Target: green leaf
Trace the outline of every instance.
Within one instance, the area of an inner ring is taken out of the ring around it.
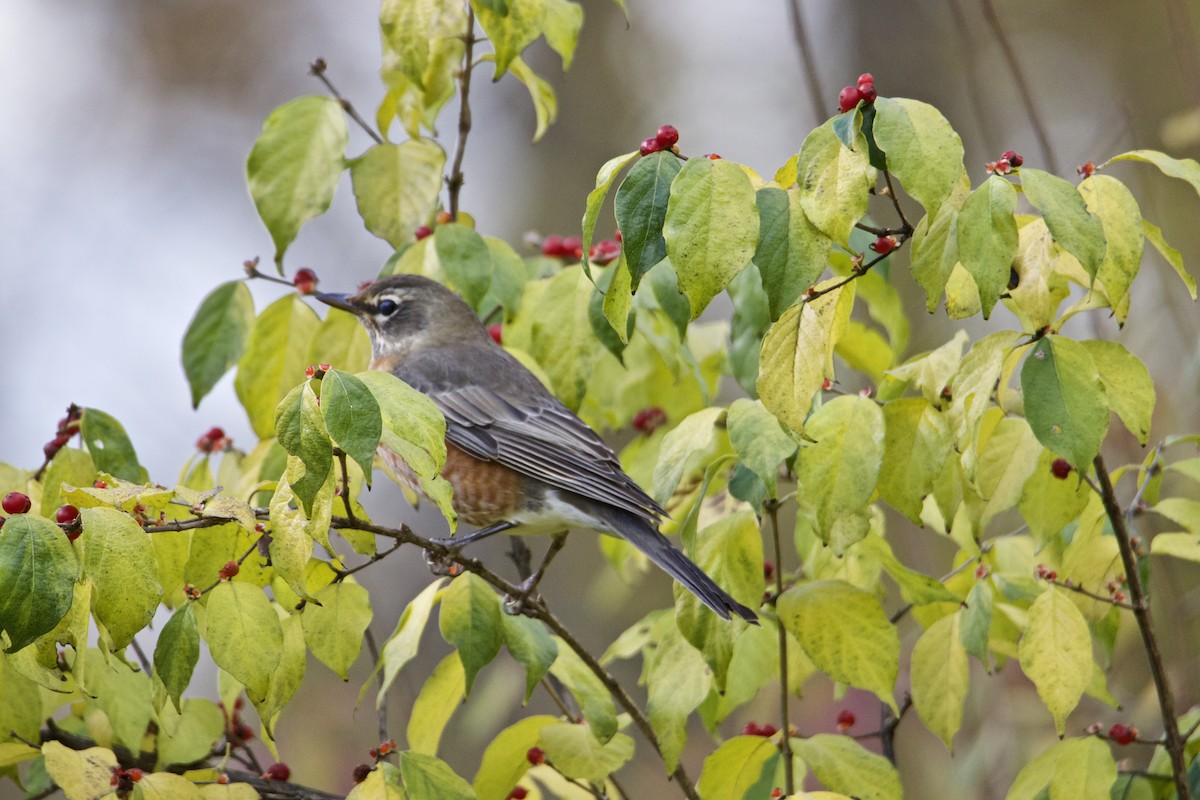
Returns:
[[[665,503],[675,491],[692,457],[702,450],[706,450],[714,443],[717,423],[725,413],[725,409],[714,407],[695,412],[684,419],[673,429],[667,433],[661,444],[653,478],[653,495],[660,504]]]
[[[406,606],[399,619],[394,632],[382,648],[381,663],[384,673],[377,697],[377,706],[381,706],[386,699],[387,691],[403,667],[417,655],[421,638],[429,619],[433,606],[440,597],[440,592],[445,583],[444,579],[438,579],[429,584]],[[364,692],[369,685],[369,681],[364,687]]]
[[[471,786],[453,771],[449,765],[434,756],[412,751],[403,751],[399,753],[400,769],[407,800],[475,800],[476,796]]]
[[[1076,258],[1094,280],[1106,253],[1105,227],[1098,216],[1090,213],[1082,194],[1082,187],[1078,190],[1069,182],[1044,171],[1026,167],[1020,170],[1020,178],[1027,200],[1040,211],[1055,241]]]
[[[77,543],[81,549],[82,574],[93,581],[95,593],[92,608],[95,618],[107,633],[114,651],[122,651],[132,640],[134,635],[149,624],[162,596],[162,588],[158,582],[156,564],[150,537],[129,515],[115,509],[99,507],[81,510],[83,532]]]
[[[817,534],[839,554],[866,535],[869,525],[866,507],[874,492],[881,468],[884,451],[884,413],[874,401],[863,397],[845,395],[833,399],[814,412],[806,424],[805,432],[817,442],[802,449],[796,466],[798,485],[804,488],[799,501],[801,510],[814,516]]]
[[[820,782],[829,789],[863,800],[902,800],[902,789],[899,776],[892,764],[885,757],[869,752],[850,737],[828,734],[819,734],[805,739],[792,739],[793,750],[808,766]]]
[[[759,375],[756,387],[765,408],[796,433],[802,432],[814,397],[825,381],[834,377],[832,357],[835,345],[853,306],[855,291],[853,283],[835,286],[844,279],[834,278],[814,288],[825,293],[788,309],[765,334],[760,354]]]
[[[623,252],[621,257],[608,274],[612,277],[606,286],[597,285],[604,293],[600,299],[602,323],[597,319],[594,311],[596,304],[595,295],[589,305],[589,317],[594,332],[606,343],[606,347],[619,359],[623,359],[623,350],[632,335],[636,317],[631,318],[634,296],[631,288],[629,272]],[[619,347],[613,345],[606,339],[610,336],[616,337]],[[604,334],[597,330],[601,323],[611,332]]]
[[[744,399],[735,400],[729,407],[727,418],[727,426],[731,443],[742,462],[760,478],[767,487],[771,498],[776,496],[776,479],[784,461],[790,458],[797,450],[797,442],[780,424],[777,418],[766,410],[761,402]]]
[[[473,573],[464,573],[453,580],[443,593],[439,624],[442,637],[457,650],[465,671],[466,679],[466,692],[469,693],[478,672],[495,658],[503,641],[503,632],[499,600],[491,588]]]
[[[556,722],[541,728],[540,741],[548,760],[554,764],[556,770],[569,778],[601,782],[631,759],[634,753],[634,743],[632,738],[622,733],[617,733],[604,743],[599,742],[592,732],[589,725],[569,722]]]
[[[451,287],[461,295],[472,307],[477,307],[487,294],[492,280],[492,266],[490,252],[482,236],[471,228],[461,223],[449,223],[437,226],[433,237],[434,247],[439,264]]]
[[[666,256],[667,250],[663,232],[672,182],[682,169],[680,159],[671,152],[661,151],[640,158],[618,188],[615,200],[615,213],[618,227],[622,235],[622,248],[631,278],[631,291],[636,291],[643,276]]]
[[[206,296],[189,324],[183,340],[182,351],[183,368],[190,387],[193,408],[198,407],[201,399],[209,393],[218,381],[240,359],[254,321],[254,308],[252,296],[244,281],[231,281],[223,284]]]
[[[304,465],[297,457],[289,456],[285,473],[278,482],[269,504],[271,532],[269,551],[275,576],[285,581],[300,598],[309,599],[305,577],[305,572],[312,557],[315,541],[327,542],[329,525],[332,514],[333,471],[328,474],[325,484],[318,490],[311,509],[306,513],[295,501],[295,493],[289,481],[303,477]]]
[[[808,134],[801,147],[796,166],[801,206],[812,224],[837,243],[849,249],[852,228],[866,213],[869,195],[875,179],[875,170],[869,165],[866,141],[860,131],[854,130],[853,149],[845,146],[834,131],[831,122],[827,122]]]
[[[541,622],[521,615],[502,614],[501,619],[505,643],[511,654],[526,669],[526,682],[524,702],[528,702],[534,690],[548,671],[558,654],[557,646]]]
[[[1009,283],[1011,267],[1016,254],[1019,237],[1014,215],[1017,201],[1017,191],[1009,182],[993,175],[967,198],[958,217],[956,226],[959,261],[971,276],[978,288],[984,319],[988,318],[993,307]]]
[[[1112,163],[1129,160],[1152,164],[1158,168],[1164,175],[1182,180],[1190,184],[1195,191],[1200,195],[1200,163],[1192,159],[1176,159],[1158,151],[1140,149],[1120,154],[1111,158],[1099,168],[1102,169]]]
[[[593,735],[601,742],[607,742],[617,733],[618,725],[614,701],[607,688],[583,661],[564,641],[556,637],[554,641],[558,649],[558,656],[550,668],[551,674],[565,685],[575,698],[588,725],[589,736]]]
[[[1145,237],[1176,272],[1184,283],[1192,300],[1197,300],[1197,285],[1195,280],[1186,270],[1180,252],[1169,244],[1165,239],[1160,228],[1146,220],[1142,219],[1143,229]]]
[[[1058,743],[1031,761],[1021,770],[1006,796],[1006,800],[1110,800],[1110,789],[1118,776],[1108,744],[1093,736],[1080,739],[1069,739]]]
[[[265,309],[256,321],[246,349],[238,363],[235,388],[239,400],[246,411],[255,434],[261,439],[273,437],[276,406],[303,378],[310,344],[321,322],[316,313],[295,294],[280,298]]]
[[[978,580],[972,588],[960,613],[961,617],[959,628],[960,639],[966,652],[974,656],[990,671],[988,657],[988,642],[993,610],[992,590],[986,582]]]
[[[1026,417],[1038,440],[1047,448],[1067,459],[1076,468],[1085,472],[1098,452],[1108,427],[1109,409],[1100,375],[1088,349],[1081,343],[1059,336],[1046,336],[1034,345],[1022,366],[1021,381]]]
[[[332,446],[318,399],[313,390],[311,381],[306,381],[294,389],[278,406],[275,417],[275,428],[278,441],[288,454],[300,460],[304,466],[303,476],[290,482],[295,495],[302,503],[306,516],[312,516],[314,501],[330,474],[333,460]]]
[[[524,718],[502,730],[488,745],[483,753],[479,769],[472,784],[479,800],[506,800],[511,790],[530,767],[525,755],[529,749],[539,744],[541,729],[560,720],[556,717],[545,715]]]
[[[436,755],[442,734],[450,718],[462,703],[465,691],[465,676],[460,658],[452,652],[440,662],[425,681],[413,703],[406,730],[406,736],[410,749],[420,753]]]
[[[1018,652],[1022,669],[1035,685],[1039,696],[1053,717],[1058,735],[1063,736],[1067,717],[1079,702],[1092,677],[1091,639],[1085,618],[1064,592],[1049,588],[1040,594],[1029,609],[1027,626],[1019,644]]]
[[[665,767],[670,772],[674,771],[687,739],[687,723],[689,715],[704,701],[713,687],[713,677],[701,653],[680,634],[680,628],[666,625],[657,639],[653,650],[647,652],[644,680],[647,686],[647,716],[654,730]],[[732,651],[732,636],[725,641],[712,644],[725,644],[727,651]],[[728,653],[726,653],[722,670],[728,665]],[[727,631],[733,626],[725,624]]]
[[[875,141],[885,153],[888,170],[903,184],[906,191],[922,205],[928,214],[938,209],[949,195],[963,170],[964,149],[961,139],[941,113],[931,105],[912,99],[879,97],[874,103],[875,117],[872,130]]]
[[[582,249],[584,254],[583,267],[585,274],[591,281],[590,262],[588,257],[597,221],[605,199],[613,183],[624,167],[639,156],[638,150],[612,158],[603,165],[597,175],[594,188],[587,197],[584,215],[582,221]]]
[[[445,436],[445,419],[432,400],[390,373],[382,370],[368,370],[354,376],[368,387],[379,406],[382,420],[381,444],[399,455],[420,478],[432,479],[439,475],[446,459]]]
[[[49,520],[29,514],[9,516],[0,530],[0,630],[7,632],[10,645],[6,652],[12,653],[27,646],[40,636],[52,630],[71,609],[74,585],[79,569],[74,549],[60,528]]]
[[[368,486],[371,482],[373,460],[382,432],[382,424],[379,406],[369,388],[362,381],[350,374],[335,369],[327,372],[321,381],[320,407],[328,433],[333,442],[360,465]]]
[[[360,585],[341,581],[324,587],[314,594],[316,602],[306,604],[301,616],[305,641],[314,656],[346,681],[351,666],[357,659],[362,648],[363,638],[373,615],[367,590]]]
[[[1034,472],[1042,449],[1026,421],[1018,417],[1005,417],[998,422],[979,452],[975,475],[975,481],[979,494],[986,502],[979,516],[978,526],[981,533],[996,515],[1017,505],[1022,496],[1025,485]]]
[[[877,596],[843,581],[824,580],[803,583],[785,591],[778,601],[779,618],[787,630],[795,636],[813,663],[834,680],[871,691],[895,711],[896,707],[893,691],[898,671],[900,645],[896,628],[889,622]]]
[[[969,183],[964,173],[950,198],[933,212],[923,217],[916,227],[911,242],[910,258],[912,276],[926,293],[926,308],[931,314],[940,302],[954,268],[959,259],[957,224],[961,207],[970,190]]]
[[[437,211],[446,154],[436,142],[426,139],[411,139],[398,145],[388,143],[376,144],[352,162],[350,172],[358,211],[368,231],[383,239],[396,248],[415,241],[416,228],[428,222]]]
[[[895,581],[904,600],[915,605],[926,605],[936,603],[961,603],[961,597],[937,580],[907,567],[897,559],[887,541],[878,532],[871,532],[853,552],[864,555],[869,555]]]
[[[528,307],[523,310],[532,317],[529,353],[542,366],[550,380],[555,395],[569,408],[576,411],[582,402],[597,358],[602,354],[602,346],[586,324],[579,324],[581,320],[586,320],[589,303],[595,288],[578,267],[566,267],[547,281],[536,307]]]
[[[505,321],[511,320],[520,308],[528,278],[523,260],[506,241],[492,237],[484,237],[491,261],[491,282],[488,292],[478,307],[482,313],[490,314],[498,304],[505,310]]]
[[[948,749],[952,749],[952,739],[961,727],[963,708],[968,688],[968,670],[967,655],[960,638],[961,614],[956,612],[941,618],[925,631],[915,645],[912,657],[912,693],[914,706],[929,730],[940,737]]]
[[[81,435],[97,470],[121,479],[135,483],[144,483],[148,481],[146,471],[139,463],[131,441],[121,423],[110,415],[97,409],[84,408],[81,425]]]
[[[1094,175],[1085,179],[1079,188],[1089,210],[1102,226],[1107,245],[1104,256],[1095,275],[1102,283],[1118,323],[1123,324],[1129,307],[1127,300],[1129,289],[1139,270],[1144,249],[1145,231],[1139,206],[1133,195],[1123,183],[1106,175]]]
[[[247,160],[246,173],[250,193],[260,217],[269,231],[276,248],[275,261],[282,275],[282,256],[305,222],[326,212],[345,166],[344,154],[348,143],[348,132],[343,110],[335,98],[323,96],[309,96],[296,99],[274,110],[267,118]]]
[[[1147,444],[1156,397],[1154,385],[1145,364],[1118,342],[1088,340],[1081,343],[1093,360],[1105,390],[1104,395],[1110,407],[1143,446]]]
[[[755,192],[748,176],[738,165],[728,161],[699,158],[689,160],[672,183],[663,230],[667,251],[678,277],[680,291],[690,300],[692,320],[697,318],[711,300],[749,263],[758,242],[759,217],[755,202]]]
[[[1058,455],[1047,449],[1042,449],[1031,475],[1024,487],[1019,503],[1022,518],[1029,527],[1031,534],[1039,544],[1048,543],[1069,524],[1076,520],[1083,511],[1092,495],[1089,486],[1081,481],[1052,479],[1051,465]]]
[[[163,627],[155,647],[154,656],[154,674],[161,681],[176,709],[182,711],[181,695],[190,683],[199,655],[199,636],[193,603],[188,602],[178,609]]]
[[[214,662],[245,686],[252,702],[259,703],[266,699],[272,674],[281,662],[284,648],[284,633],[276,612],[259,587],[240,581],[221,581],[209,594],[206,607],[204,635]]]
[[[953,443],[944,414],[923,398],[900,398],[884,405],[884,449],[877,486],[880,497],[915,523],[919,524],[924,497],[930,493],[949,456]]]
[[[757,786],[763,774],[764,768],[771,759],[779,754],[779,747],[769,738],[758,736],[734,736],[721,743],[719,747],[705,758],[696,788],[702,798],[746,798],[749,791]]]
[[[475,12],[479,24],[494,49],[496,64],[493,80],[497,80],[508,70],[510,63],[541,34],[544,0],[506,0],[503,4],[487,2],[487,0],[471,0],[471,5]]]
[[[290,615],[276,604],[273,609],[279,620],[283,635],[283,644],[279,663],[270,673],[266,697],[258,701],[248,688],[248,694],[260,718],[266,742],[273,736],[272,732],[282,709],[291,701],[303,680],[307,653],[300,615]]]
[[[539,75],[520,57],[515,57],[510,64],[511,73],[524,84],[529,92],[535,109],[536,127],[533,142],[538,142],[552,123],[556,120],[558,109],[557,99],[553,86]],[[554,2],[572,6],[563,0],[543,0],[547,2]]]
[[[805,291],[813,285],[825,270],[832,241],[812,224],[802,207],[800,191],[794,190],[784,191],[774,187],[765,187],[757,191],[756,199],[760,217],[759,240],[753,259],[761,274],[763,288],[770,299],[770,315],[772,320],[778,319]]]

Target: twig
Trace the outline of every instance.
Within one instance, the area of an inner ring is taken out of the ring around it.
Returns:
[[[153,672],[150,661],[147,657],[145,652],[135,638],[130,642],[137,656],[139,663],[142,667],[145,674],[149,677]]]
[[[357,124],[378,144],[382,144],[383,140],[358,113],[349,100],[341,95],[326,75],[327,64],[323,58],[318,58],[310,64],[309,74],[320,80],[349,117]]]
[[[903,717],[912,705],[911,695],[906,693],[898,714],[892,715],[889,706],[883,706],[880,736],[882,753],[894,767],[896,763],[895,748],[895,732]]]
[[[570,709],[562,695],[547,677],[542,677],[541,684],[544,689],[566,718],[577,723],[580,721],[580,717]]]
[[[1045,128],[1034,104],[1029,85],[995,8],[992,0],[982,0],[982,6],[985,18],[992,30],[993,36],[999,44],[1029,118],[1049,172],[1057,174],[1058,170],[1054,153]]]
[[[235,561],[239,566],[253,553],[258,549],[258,542],[262,539],[261,535],[255,539],[247,551]],[[200,591],[201,595],[206,594],[216,588],[224,579],[219,577],[212,584]],[[230,520],[224,520],[227,524]]]
[[[814,120],[819,122],[827,116],[827,111],[823,103],[824,93],[820,83],[815,60],[807,34],[800,6],[800,0],[789,0],[788,7],[793,36],[810,96]]]
[[[237,521],[222,517],[200,517],[195,519],[171,521],[147,525],[142,528],[146,533],[169,532],[175,532],[213,527],[229,524]]]
[[[890,171],[885,169],[883,173],[888,192],[888,195],[892,202],[898,216],[902,224],[901,229],[897,232],[905,239],[910,238],[915,229],[906,216],[903,210],[896,192],[894,188]]]
[[[459,194],[465,181],[462,167],[466,144],[472,125],[472,121],[469,97],[471,74],[474,66],[473,61],[475,17],[473,7],[468,3],[467,12],[467,23],[464,38],[465,48],[462,68],[459,73],[460,99],[458,134],[450,173],[446,180],[448,195],[449,212],[452,218],[457,218],[459,206]]]
[[[794,768],[790,743],[789,704],[789,694],[788,677],[789,673],[787,632],[777,615],[780,679],[780,705],[781,727],[783,734],[780,738],[780,751],[784,766],[785,786],[785,795],[789,796],[795,793],[795,783]],[[769,497],[762,505],[770,520],[775,562],[775,592],[771,600],[772,607],[776,605],[778,597],[783,594],[782,546],[778,518],[779,501]]]
[[[1160,442],[1155,448],[1150,464],[1145,469],[1146,474],[1145,478],[1138,487],[1125,513],[1126,523],[1131,524],[1139,511],[1145,494],[1149,486],[1151,479],[1161,471],[1160,461],[1165,442]]]
[[[255,774],[232,771],[225,772],[232,782],[248,784],[257,791],[263,800],[341,800],[345,795],[328,793],[297,784],[268,779]]]
[[[1055,579],[1046,578],[1047,582],[1051,583],[1056,586],[1075,592],[1088,597],[1094,600],[1132,611],[1135,608],[1133,604],[1123,601],[1119,601],[1112,597],[1099,594],[1086,589],[1080,585],[1070,582],[1062,581]]]
[[[379,741],[384,742],[390,740],[387,713],[387,706],[386,702],[377,703],[377,714]],[[364,641],[368,649],[372,662],[378,664],[380,659],[379,649],[372,633],[368,627],[364,634]],[[385,677],[383,671],[378,671],[378,682],[382,692],[385,687]]]
[[[347,468],[347,456],[344,450],[340,448],[333,448],[339,464],[342,482],[342,497],[347,518],[351,520],[356,520],[352,507],[350,496],[350,481]]]
[[[337,571],[334,581],[339,582],[381,560],[402,547],[404,542],[396,542],[393,547],[383,552],[378,552],[366,561],[352,568]]]
[[[1118,502],[1102,456],[1097,454],[1093,462],[1105,510],[1117,539],[1132,603],[1132,609],[1144,643],[1159,702],[1166,742],[1164,746],[1170,757],[1178,800],[1191,800],[1185,757],[1185,740],[1181,738],[1175,711],[1175,701],[1171,691],[1165,666],[1153,627],[1149,602],[1142,584],[1136,554],[1132,545],[1125,515]]]

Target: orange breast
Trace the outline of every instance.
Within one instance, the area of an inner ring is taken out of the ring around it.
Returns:
[[[524,499],[523,488],[525,480],[519,473],[502,465],[477,459],[447,441],[447,458],[441,474],[453,487],[453,507],[462,520],[473,526],[484,526],[507,518],[522,507]],[[420,491],[419,483],[407,465],[392,451],[381,448],[381,453],[393,471],[414,491]]]

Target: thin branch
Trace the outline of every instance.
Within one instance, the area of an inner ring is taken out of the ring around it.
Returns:
[[[143,530],[148,533],[185,531],[219,526],[228,524],[234,520],[222,517],[199,517],[194,519],[171,521],[143,526]]]
[[[903,210],[896,192],[894,188],[890,171],[885,169],[883,173],[887,189],[888,195],[902,224],[901,230],[897,232],[905,239],[910,238],[915,229],[906,216]]]
[[[262,800],[341,800],[345,795],[328,793],[297,784],[268,779],[255,774],[232,771],[225,772],[232,782],[248,784],[258,792]]]
[[[898,714],[892,715],[889,706],[883,706],[880,736],[882,753],[894,767],[896,763],[895,746],[895,732],[903,717],[912,705],[912,696],[906,693]]]
[[[240,557],[235,562],[240,566],[253,553],[257,551],[259,541],[262,539],[261,534],[251,545],[249,549]],[[201,596],[213,590],[225,579],[218,577],[212,584],[200,591]],[[224,522],[229,522],[229,520],[224,520]]]
[[[1128,602],[1119,601],[1112,597],[1099,594],[1086,589],[1078,584],[1064,580],[1046,578],[1047,582],[1062,588],[1088,597],[1094,600],[1129,610],[1135,610],[1134,605]]]
[[[799,0],[790,0],[787,4],[794,39],[807,85],[813,112],[813,119],[818,122],[828,116],[827,111],[823,103],[824,93],[820,83],[816,62],[807,33],[803,19]]]
[[[388,556],[403,546],[403,542],[396,542],[392,548],[382,552],[378,552],[366,561],[352,568],[337,571],[334,581],[338,582],[343,580],[347,577],[357,573]]]
[[[149,677],[153,672],[150,661],[142,648],[135,638],[130,642],[137,656],[139,663],[142,667],[145,674]]]
[[[465,180],[462,169],[466,145],[472,126],[472,118],[469,97],[472,71],[474,67],[473,59],[475,18],[473,7],[468,3],[466,31],[463,38],[465,45],[463,65],[459,72],[460,96],[458,134],[450,173],[446,180],[448,195],[449,212],[452,218],[457,218],[460,192]]]
[[[377,703],[377,715],[379,742],[385,742],[390,740],[386,702]],[[367,647],[372,662],[378,664],[380,660],[380,653],[372,632],[368,628],[364,634],[364,641]],[[379,686],[382,692],[385,687],[385,678],[384,673],[381,669],[377,674]]]
[[[1169,685],[1168,676],[1153,626],[1148,599],[1141,581],[1139,567],[1124,513],[1115,495],[1111,478],[1099,453],[1093,463],[1100,488],[1104,507],[1118,543],[1135,616],[1145,647],[1159,702],[1166,742],[1164,746],[1170,756],[1178,800],[1191,800],[1185,756],[1185,740],[1181,737],[1175,710],[1175,701]]]
[[[383,140],[359,114],[349,100],[341,95],[326,75],[327,64],[323,58],[318,58],[310,64],[309,74],[320,80],[349,117],[357,124],[378,144],[382,144]]]
[[[579,716],[570,709],[562,695],[547,677],[542,677],[541,684],[544,689],[566,718],[577,723],[581,721]]]
[[[1058,170],[1055,155],[1045,128],[1035,106],[1029,84],[1004,29],[992,0],[981,0],[984,16],[992,31],[994,37],[1000,46],[1027,114],[1049,172],[1057,174]]]
[[[785,795],[790,796],[795,793],[795,775],[790,743],[789,698],[788,676],[789,672],[787,631],[777,616],[780,680],[780,695],[779,699],[781,722],[780,753],[784,765]],[[779,501],[769,497],[762,505],[770,520],[775,562],[775,591],[770,601],[773,607],[784,591],[781,536],[778,518]]]
[[[342,490],[341,494],[347,518],[351,520],[356,520],[352,507],[350,496],[350,481],[347,466],[347,456],[344,450],[340,448],[334,448],[334,452],[337,457],[341,474]]]
[[[1127,525],[1131,524],[1139,511],[1145,494],[1148,489],[1152,478],[1156,476],[1161,470],[1160,460],[1166,442],[1160,442],[1155,448],[1150,464],[1145,469],[1145,478],[1138,487],[1125,513]]]

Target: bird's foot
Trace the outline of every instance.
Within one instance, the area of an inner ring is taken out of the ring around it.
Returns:
[[[537,582],[531,578],[522,583],[516,596],[506,594],[503,604],[503,609],[506,614],[513,615],[531,615],[531,605],[541,605],[542,601],[540,594],[536,593]]]
[[[431,550],[424,550],[424,558],[432,574],[439,576],[456,576],[462,572],[462,568],[453,557],[458,553],[452,549],[444,552],[435,552]]]

